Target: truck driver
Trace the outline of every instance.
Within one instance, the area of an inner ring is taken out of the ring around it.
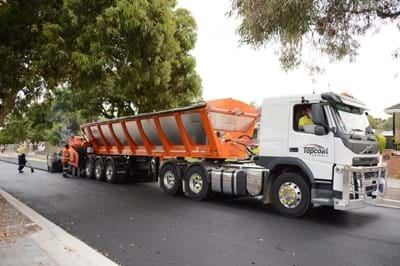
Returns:
[[[310,105],[303,110],[303,111],[298,123],[298,129],[304,131],[304,126],[309,125],[313,125],[312,117],[312,113]]]

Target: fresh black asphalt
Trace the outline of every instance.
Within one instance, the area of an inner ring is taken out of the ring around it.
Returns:
[[[283,217],[275,212],[272,207],[264,206],[254,199],[234,199],[227,197],[220,197],[204,202],[197,202],[183,196],[169,196],[160,191],[155,183],[134,183],[114,185],[81,178],[64,179],[60,174],[52,174],[37,170],[33,175],[28,171],[19,175],[14,164],[0,162],[0,187],[13,195],[38,212],[88,244],[122,265],[289,265],[400,265],[400,210],[378,207],[371,207],[356,211],[341,212],[326,208],[314,208],[307,216],[300,219],[291,219]]]

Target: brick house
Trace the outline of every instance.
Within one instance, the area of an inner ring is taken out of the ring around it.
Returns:
[[[385,150],[383,154],[383,160],[387,163],[388,167],[389,175],[391,177],[400,178],[400,154],[398,151],[390,150]],[[400,143],[400,103],[385,109],[384,112],[393,116],[393,139],[395,150],[398,150],[399,146],[398,143]]]

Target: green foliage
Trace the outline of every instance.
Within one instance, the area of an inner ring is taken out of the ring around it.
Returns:
[[[368,119],[370,124],[373,129],[377,129],[387,131],[389,131],[393,129],[393,118],[391,117],[386,118],[388,119],[383,119],[375,118],[371,115],[368,115]]]
[[[174,9],[176,1],[119,0],[117,1],[100,1],[89,4],[85,1],[65,1],[66,16],[61,23],[48,24],[46,35],[50,45],[43,47],[47,54],[54,50],[67,56],[51,63],[53,69],[58,69],[68,74],[70,82],[70,89],[74,92],[76,101],[87,103],[80,105],[85,113],[92,113],[109,118],[117,116],[122,116],[139,112],[146,112],[180,106],[190,102],[201,94],[200,80],[195,71],[195,59],[188,53],[194,46],[196,38],[195,30],[197,25],[189,13],[182,9]],[[63,40],[58,43],[53,40]]]
[[[50,114],[51,116],[50,109],[50,102],[45,102],[40,104],[39,103],[35,103],[30,106],[26,114],[26,119],[27,123],[26,127],[30,130],[28,130],[27,138],[33,143],[35,143],[46,140],[45,132],[47,128],[51,127]]]
[[[396,0],[384,0],[380,1],[370,0],[337,0],[327,1],[319,0],[315,1],[311,0],[232,0],[232,9],[229,15],[237,15],[241,20],[238,31],[243,43],[249,44],[255,47],[260,47],[271,42],[280,44],[280,58],[282,66],[286,69],[290,69],[298,65],[301,60],[301,53],[304,42],[314,47],[331,58],[340,60],[347,56],[352,60],[356,57],[359,44],[356,38],[370,29],[377,29],[384,20],[396,21],[400,29],[400,2]]]
[[[373,129],[376,129],[377,128],[379,123],[378,119],[375,118],[368,114],[368,119],[369,123]]]
[[[385,137],[383,135],[376,133],[375,136],[376,137],[378,141],[379,149],[380,153],[382,153],[386,146],[386,142],[387,142]]]
[[[48,129],[45,131],[46,139],[50,144],[57,147],[60,141],[60,129],[64,128],[63,127],[63,125],[58,123],[56,123],[49,129]]]
[[[393,117],[390,117],[382,121],[378,124],[377,128],[385,131],[389,131],[393,130]]]
[[[0,122],[4,120],[9,112],[16,107],[24,107],[31,99],[39,94],[43,89],[44,80],[40,70],[36,64],[43,41],[41,34],[44,21],[52,20],[57,17],[60,5],[60,1],[47,1],[35,0],[25,1],[21,0],[19,1],[2,1],[0,11],[0,57],[1,61],[0,68]],[[20,91],[20,96],[17,95]]]
[[[0,130],[0,144],[5,144],[20,143],[26,140],[28,135],[27,125],[28,123],[26,117],[22,115],[17,113],[13,113],[8,117],[6,126]]]
[[[195,70],[195,60],[189,53],[196,41],[196,22],[187,10],[176,8],[175,0],[101,0],[97,1],[77,0],[52,1],[34,0],[30,1],[16,0],[7,2],[0,10],[0,88],[0,122],[13,109],[16,101],[19,108],[29,106],[33,98],[44,94],[48,99],[56,93],[56,88],[62,88],[69,98],[64,102],[74,108],[78,107],[79,115],[85,119],[96,119],[100,116],[108,118],[181,106],[199,98],[201,94],[201,81]]]

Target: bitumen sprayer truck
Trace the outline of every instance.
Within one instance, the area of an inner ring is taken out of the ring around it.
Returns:
[[[159,187],[169,195],[183,194],[194,200],[206,200],[217,192],[238,197],[258,197],[265,204],[271,203],[283,215],[294,217],[302,216],[312,205],[327,205],[339,210],[349,210],[374,204],[376,198],[382,195],[386,188],[387,168],[380,164],[377,140],[368,122],[365,105],[351,96],[326,93],[264,99],[260,113],[253,107],[238,100],[226,99],[197,103],[184,108],[142,114],[81,125],[82,137],[72,137],[69,141],[71,154],[69,166],[71,175],[80,175],[111,183],[117,183],[127,179],[158,181]],[[298,122],[306,109],[311,111],[312,123],[300,127]],[[259,150],[258,155],[253,152],[255,143]],[[257,138],[252,139],[257,124]]]

